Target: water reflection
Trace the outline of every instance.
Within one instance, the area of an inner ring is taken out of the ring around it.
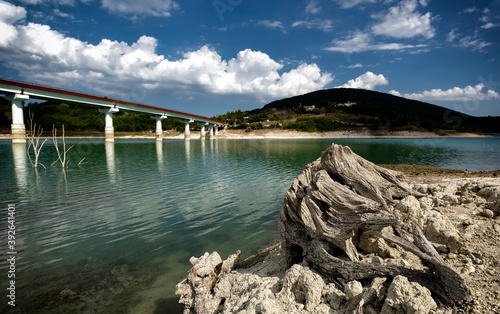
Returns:
[[[18,187],[23,190],[27,187],[27,164],[26,143],[16,143],[12,145],[13,157],[15,174]]]
[[[110,181],[110,183],[115,184],[116,182],[116,175],[115,154],[115,149],[114,142],[105,142],[105,149],[106,157],[107,169]]]
[[[206,145],[204,140],[201,140],[201,151],[203,163],[207,162],[206,161]]]
[[[190,169],[191,159],[191,146],[190,141],[185,141],[185,153],[186,163],[188,170]]]
[[[163,167],[163,142],[161,141],[156,141],[156,151],[158,164],[158,168],[161,170]]]

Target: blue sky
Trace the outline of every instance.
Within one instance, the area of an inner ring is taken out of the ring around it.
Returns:
[[[28,0],[10,1],[0,0],[0,76],[133,101],[208,116],[240,109],[246,110],[259,108],[271,101],[322,89],[340,87],[364,88],[429,102],[477,116],[500,115],[500,0],[473,1],[455,0],[306,0],[300,1],[198,0]]]

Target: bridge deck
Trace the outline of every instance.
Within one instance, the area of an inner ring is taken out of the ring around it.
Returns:
[[[95,95],[73,91],[31,83],[2,78],[0,78],[0,93],[7,94],[24,94],[36,99],[47,100],[58,100],[85,105],[97,106],[101,107],[114,108],[125,111],[130,111],[154,115],[167,115],[168,117],[185,120],[194,120],[194,122],[206,123],[220,125],[225,125],[226,123],[206,117],[169,109],[153,106]]]

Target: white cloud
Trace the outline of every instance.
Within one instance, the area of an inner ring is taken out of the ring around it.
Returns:
[[[22,3],[29,5],[43,4],[58,5],[65,5],[74,6],[75,4],[75,0],[18,0]],[[89,1],[83,0],[79,0],[84,3],[88,2]],[[93,0],[89,0],[91,1]]]
[[[492,22],[487,22],[487,23],[481,26],[481,28],[486,29],[487,29],[500,26],[500,24],[490,23]]]
[[[378,50],[399,50],[415,48],[422,48],[427,46],[423,44],[415,45],[407,45],[396,43],[373,43],[372,40],[371,35],[367,33],[357,32],[342,40],[335,40],[331,46],[324,49],[328,51],[348,53],[360,52]]]
[[[500,95],[496,92],[492,90],[484,91],[485,85],[480,83],[475,86],[467,86],[463,88],[458,87],[454,87],[446,90],[436,89],[420,92],[422,93],[402,94],[394,90],[391,90],[390,93],[394,95],[416,100],[435,101],[480,101],[487,100],[500,99]]]
[[[473,51],[486,52],[485,48],[493,44],[480,39],[479,40],[477,33],[475,34],[462,37],[458,42],[457,46],[460,47],[467,48],[471,48]]]
[[[275,29],[279,29],[286,33],[286,29],[282,22],[281,21],[277,21],[261,20],[262,21],[258,21],[257,24],[268,28]]]
[[[353,7],[359,4],[367,2],[369,3],[373,3],[377,0],[336,0],[337,3],[340,4],[341,7],[346,9],[349,8]]]
[[[178,3],[173,0],[144,0],[140,1],[134,0],[102,0],[102,6],[112,12],[117,14],[121,14],[134,17],[141,16],[147,16],[166,17],[171,16],[171,12],[179,9],[180,7]]]
[[[491,42],[487,42],[479,38],[479,34],[476,30],[473,35],[468,35],[464,36],[463,34],[456,32],[456,29],[453,29],[447,36],[446,40],[451,43],[456,47],[466,48],[470,48],[474,51],[478,51],[483,53],[486,52],[486,47],[487,47],[493,44]]]
[[[500,26],[500,24],[496,23],[493,23],[489,20],[491,20],[491,16],[490,11],[487,7],[483,12],[486,15],[484,15],[479,19],[483,24],[480,28],[487,29]]]
[[[468,8],[463,11],[465,13],[471,13],[476,12],[479,10],[474,6],[469,8]]]
[[[70,19],[74,19],[74,16],[70,14],[62,12],[57,8],[56,7],[53,11],[53,14],[60,17],[67,19],[69,18]]]
[[[321,8],[318,6],[318,2],[313,0],[312,0],[306,5],[305,12],[306,10],[306,14],[317,14],[321,12]]]
[[[37,4],[43,2],[43,0],[18,0],[22,3],[27,4]]]
[[[419,0],[420,5],[424,6],[425,8],[428,4],[428,0]]]
[[[18,7],[7,2],[0,0],[0,47],[5,47],[9,45],[13,40],[15,40],[18,34],[16,27],[12,25],[20,20],[23,20],[26,16],[26,11],[23,7]]]
[[[456,29],[451,30],[447,35],[446,40],[446,41],[451,42],[453,42],[459,35],[458,33],[457,35]]]
[[[0,22],[2,22],[8,24],[12,24],[16,22],[25,18],[27,13],[25,9],[23,7],[19,7],[4,1],[0,0]]]
[[[348,68],[352,69],[356,68],[360,68],[364,66],[363,65],[359,63],[357,64],[356,64],[348,66]]]
[[[143,0],[139,1],[135,0],[100,0],[102,7],[114,14],[125,16],[135,19],[146,16],[165,17],[170,17],[172,12],[180,9],[180,5],[174,0]],[[76,0],[18,0],[27,5],[35,5],[37,4],[53,6],[55,7],[54,12],[57,15],[64,17],[57,7],[59,5],[63,5],[74,6]],[[96,0],[78,0],[86,5]]]
[[[423,15],[415,11],[418,5],[417,0],[407,0],[402,2],[397,6],[391,7],[386,15],[378,18],[381,20],[380,23],[374,25],[372,28],[373,33],[380,35],[384,35],[397,38],[411,38],[419,36],[429,39],[435,36],[435,31],[431,24],[431,13],[428,12]]]
[[[292,27],[305,27],[309,29],[317,29],[321,30],[325,32],[331,32],[333,28],[332,21],[327,19],[313,19],[315,20],[297,21],[292,24]]]
[[[98,44],[91,44],[65,35],[52,29],[46,25],[31,23],[24,25],[4,24],[16,32],[16,40],[2,41],[3,46],[0,50],[0,59],[4,66],[15,69],[30,80],[70,88],[74,86],[83,86],[108,95],[114,94],[119,96],[130,94],[130,89],[139,87],[158,93],[168,94],[191,95],[196,93],[209,94],[232,94],[243,95],[261,100],[287,97],[324,88],[328,84],[333,81],[332,74],[323,71],[314,63],[303,63],[284,72],[284,66],[265,53],[248,49],[240,52],[233,58],[225,61],[212,47],[204,46],[197,50],[184,52],[180,58],[174,60],[157,53],[158,42],[154,37],[142,36],[132,44],[103,38]]]
[[[337,87],[338,88],[352,88],[372,90],[379,85],[388,85],[389,83],[387,79],[381,74],[377,75],[369,71],[355,79],[350,79],[347,83]]]

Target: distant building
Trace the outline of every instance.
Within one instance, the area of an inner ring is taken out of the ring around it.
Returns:
[[[316,106],[314,105],[310,105],[312,106],[303,106],[303,108],[304,108],[306,112],[312,111],[316,109]]]
[[[357,104],[355,103],[357,102],[351,102],[349,101],[345,103],[340,103],[336,104],[336,106],[341,107],[350,107]]]

